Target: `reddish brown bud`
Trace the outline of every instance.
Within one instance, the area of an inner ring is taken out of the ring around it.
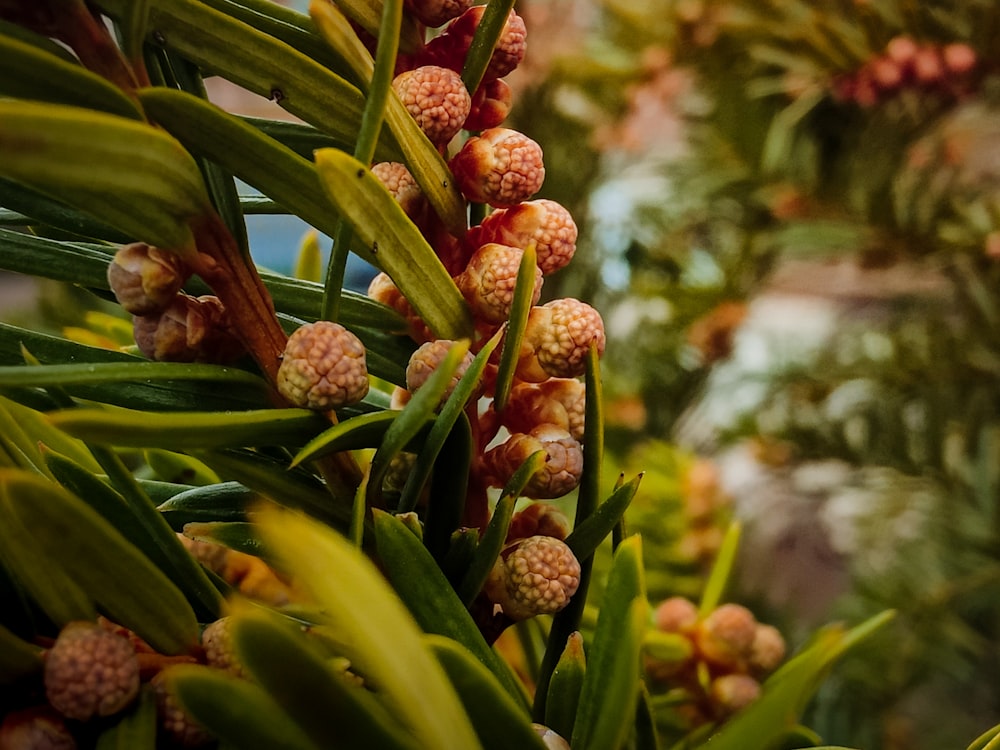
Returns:
[[[501,553],[490,574],[485,587],[486,594],[492,601],[500,606],[505,614],[515,620],[522,620],[541,614],[554,614],[565,607],[579,586],[581,570],[580,565],[572,551],[563,541],[545,536],[533,536],[508,546]]]
[[[173,691],[170,681],[171,668],[169,667],[156,675],[150,682],[156,699],[158,720],[162,732],[180,748],[199,748],[207,746],[214,741],[211,734],[182,708]]]
[[[0,726],[0,750],[76,750],[77,744],[62,716],[48,705],[8,712]]]
[[[716,609],[700,622],[696,631],[695,638],[699,653],[705,660],[719,667],[729,669],[742,669],[750,657],[757,627],[757,622],[752,612],[744,606],[736,604],[723,604]]]
[[[500,416],[502,424],[512,432],[529,432],[540,424],[554,424],[567,430],[574,439],[582,440],[584,433],[584,424],[586,389],[583,383],[575,379],[551,378],[540,383],[518,383],[512,388],[506,405]]]
[[[761,686],[757,680],[747,674],[726,674],[713,680],[710,689],[710,696],[713,704],[718,712],[724,717],[729,716],[751,704],[760,696]]]
[[[44,676],[46,695],[51,705],[66,717],[83,721],[96,717],[110,716],[124,709],[135,699],[139,688],[139,664],[132,646],[126,639],[105,630],[95,623],[79,621],[64,626],[51,649],[46,653]]]
[[[445,67],[433,65],[424,65],[400,74],[393,80],[392,87],[407,110],[431,142],[437,145],[447,144],[461,129],[470,111],[471,98],[458,72]]]
[[[977,64],[977,55],[974,49],[968,45],[963,43],[953,43],[945,46],[941,52],[944,63],[949,72],[959,75],[967,74],[974,70]]]
[[[411,392],[416,392],[439,366],[455,342],[450,340],[436,340],[422,344],[411,356],[406,371],[406,377],[407,389]],[[448,398],[474,359],[472,352],[467,352],[453,375],[450,383],[442,397],[442,402]]]
[[[513,515],[508,529],[507,540],[511,541],[538,535],[552,537],[563,541],[569,534],[571,529],[569,519],[563,511],[550,504],[536,501]]]
[[[697,606],[684,596],[674,596],[666,599],[659,604],[654,611],[654,623],[659,631],[674,633],[689,633],[693,631],[699,622],[699,615]]]
[[[486,6],[480,5],[468,8],[462,15],[452,21],[441,34],[429,41],[421,57],[425,62],[439,65],[460,71],[464,65],[472,39],[481,20]],[[483,77],[483,82],[503,77],[513,71],[524,57],[526,46],[526,29],[523,19],[511,10],[503,28]]]
[[[544,451],[546,455],[545,463],[532,477],[522,495],[535,499],[548,499],[561,497],[576,487],[579,483],[583,466],[583,453],[580,444],[570,436],[568,432],[554,425],[540,425],[527,434],[517,433],[510,435],[505,442],[489,450],[484,456],[484,465],[487,471],[488,479],[492,486],[502,487],[519,467],[535,452]]]
[[[423,191],[404,164],[397,162],[380,162],[372,166],[372,173],[386,188],[410,219],[416,221],[422,217],[427,208],[427,201]]]
[[[529,199],[539,190],[544,180],[545,172],[541,148],[535,141],[516,131],[504,128],[494,128],[483,131],[480,136],[470,138],[449,163],[459,188],[467,199],[474,202],[485,203],[497,208],[510,207]]]
[[[466,130],[477,131],[498,127],[505,121],[511,110],[513,101],[511,87],[501,79],[495,79],[481,84],[471,97],[470,111],[463,126]]]
[[[231,633],[231,618],[223,617],[207,625],[202,634],[201,642],[205,652],[206,661],[208,665],[226,672],[236,677],[245,678],[246,673],[234,649]]]
[[[524,253],[521,249],[494,243],[482,245],[471,257],[465,270],[454,280],[476,318],[489,323],[500,324],[509,318],[520,265]],[[536,265],[534,286],[532,294],[532,305],[539,300],[543,280],[541,271]]]
[[[301,326],[289,337],[277,376],[277,390],[294,405],[315,410],[330,410],[358,402],[367,394],[369,387],[364,346],[356,336],[341,325],[328,321],[319,321]]]
[[[784,639],[779,631],[775,627],[765,624],[758,624],[754,634],[749,662],[751,670],[758,675],[764,675],[771,672],[780,665],[785,656],[786,646]]]
[[[159,312],[168,307],[191,273],[177,254],[143,243],[133,243],[119,248],[108,267],[107,276],[110,288],[124,309],[132,315],[145,315]]]
[[[406,0],[406,9],[427,27],[436,28],[458,17],[471,6],[473,0]]]
[[[543,274],[548,275],[567,265],[575,253],[578,229],[569,211],[554,201],[545,198],[521,203],[511,208],[494,211],[482,221],[474,237],[479,243],[495,242],[525,249],[531,241],[535,243],[537,262]]]
[[[223,364],[232,362],[244,355],[246,350],[231,328],[223,305],[216,297],[209,295],[194,297],[182,293],[175,295],[170,305],[159,314],[137,316],[133,318],[134,337],[139,350],[150,359],[160,361],[183,362],[202,362]]]
[[[520,379],[531,382],[541,382],[551,377],[574,378],[584,374],[587,353],[592,344],[596,347],[598,355],[603,353],[606,341],[603,322],[598,312],[587,304],[571,298],[565,298],[534,307],[530,312],[516,373]]]

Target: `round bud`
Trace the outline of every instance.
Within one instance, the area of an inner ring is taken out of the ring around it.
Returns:
[[[13,711],[7,714],[0,725],[0,750],[75,750],[78,746],[74,737],[67,727],[63,717],[49,706],[39,706]]]
[[[160,314],[140,315],[133,317],[133,333],[138,348],[145,356],[157,361],[184,362],[200,362],[220,364],[230,363],[242,357],[247,351],[232,329],[224,307],[217,297],[210,295],[195,297],[180,293],[175,294],[170,304]]]
[[[424,193],[405,165],[398,162],[380,162],[373,165],[371,170],[375,177],[382,183],[411,220],[416,220],[420,218],[426,209],[427,203]]]
[[[449,166],[463,195],[470,201],[488,204],[496,208],[510,207],[529,199],[541,188],[545,174],[542,150],[536,142],[517,131],[505,128],[491,128],[467,140],[459,152],[451,159]]]
[[[561,497],[577,487],[581,478],[583,466],[583,453],[581,445],[565,430],[554,425],[542,424],[526,434],[520,433],[511,434],[505,442],[489,450],[483,457],[487,478],[491,486],[502,487],[525,461],[538,451],[545,451],[545,463],[530,479],[522,494],[532,499],[549,499]]]
[[[581,441],[584,435],[586,387],[580,380],[563,378],[551,378],[540,383],[517,383],[511,390],[507,403],[500,416],[501,422],[511,432],[529,432],[540,424],[554,424],[567,430],[574,439]]]
[[[46,695],[51,705],[68,718],[85,721],[95,717],[110,716],[126,708],[136,697],[139,687],[139,663],[134,650],[128,640],[106,630],[94,622],[76,621],[64,626],[45,658],[44,679]]]
[[[554,614],[565,607],[579,586],[581,569],[578,561],[572,551],[563,541],[545,536],[533,536],[510,545],[502,551],[489,575],[485,588],[487,595],[494,603],[499,604],[505,614],[515,620],[522,620],[541,614]]]
[[[522,249],[500,244],[490,243],[482,246],[472,255],[464,271],[454,280],[476,318],[487,323],[500,324],[509,319],[520,266],[524,254]],[[540,297],[543,279],[541,270],[536,265],[532,301],[533,305]]]
[[[592,344],[596,347],[598,355],[603,353],[606,341],[603,321],[600,315],[594,308],[576,299],[564,298],[531,308],[516,372],[520,379],[530,382],[541,382],[551,377],[574,378],[583,374],[586,368],[587,353]]]
[[[511,208],[494,211],[483,220],[475,236],[479,243],[495,242],[525,249],[531,241],[535,243],[537,263],[543,274],[548,275],[567,265],[575,254],[578,229],[569,211],[557,202],[547,199],[538,199],[521,203]]]
[[[406,377],[407,389],[411,392],[416,392],[439,366],[455,342],[450,340],[436,340],[422,344],[411,356],[406,371]],[[470,352],[466,352],[461,363],[453,374],[451,380],[442,397],[442,403],[450,396],[459,381],[473,361],[474,355]]]
[[[168,667],[155,675],[150,682],[156,700],[158,721],[162,733],[180,748],[199,748],[207,746],[214,742],[213,736],[200,724],[184,710],[175,696],[170,680],[171,667]]]
[[[709,692],[712,703],[718,712],[724,717],[729,716],[751,704],[760,696],[761,686],[759,682],[749,675],[736,673],[719,676],[712,681]]]
[[[499,78],[483,82],[472,95],[469,113],[463,125],[464,129],[471,131],[479,131],[497,127],[503,123],[511,111],[513,101],[512,90],[506,82]]]
[[[539,535],[564,540],[569,535],[571,528],[569,519],[563,511],[550,504],[541,502],[536,502],[527,506],[513,515],[508,530],[507,537],[508,541]]]
[[[234,651],[231,633],[231,617],[222,617],[208,625],[203,631],[201,641],[205,654],[206,661],[209,666],[225,671],[234,676],[243,678],[247,676],[243,667]]]
[[[369,387],[364,346],[356,336],[341,325],[328,321],[319,321],[301,326],[289,337],[277,376],[277,390],[293,405],[315,410],[330,410],[358,402],[367,394]]]
[[[427,27],[436,28],[458,17],[470,7],[472,0],[406,0],[406,9]]]
[[[698,650],[703,659],[719,667],[734,670],[742,669],[750,657],[757,628],[757,622],[752,612],[742,605],[728,603],[718,607],[699,623],[695,633],[695,639]]]
[[[462,128],[471,108],[471,98],[458,72],[445,67],[433,65],[425,65],[401,73],[393,80],[392,87],[408,111],[431,142],[440,146],[448,143]]]
[[[698,624],[699,615],[697,606],[684,596],[674,596],[666,599],[659,604],[654,611],[654,623],[659,631],[674,633],[691,633]]]
[[[123,308],[129,313],[135,315],[147,315],[159,312],[168,307],[190,274],[188,270],[177,254],[144,243],[138,242],[120,247],[108,267],[107,276],[110,288]]]
[[[765,624],[758,624],[755,631],[750,654],[749,665],[754,674],[763,675],[771,672],[780,665],[785,656],[786,646],[784,639],[779,631],[775,627]]]

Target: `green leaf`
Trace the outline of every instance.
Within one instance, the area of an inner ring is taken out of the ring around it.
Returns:
[[[320,748],[415,750],[418,746],[404,733],[394,718],[379,701],[376,692],[354,682],[352,677],[333,667],[309,637],[293,624],[261,609],[247,609],[233,615],[230,630],[234,648],[241,663],[257,683],[261,685],[302,730]]]
[[[349,18],[374,37],[378,36],[383,9],[383,4],[381,0],[343,0],[337,5]],[[411,19],[405,18],[401,33],[400,45],[403,52],[414,53],[423,47],[423,36],[418,24]],[[317,14],[313,11],[314,19]]]
[[[479,86],[510,13],[514,5],[514,0],[494,0],[487,4],[481,20],[474,33],[462,72],[462,77],[468,91],[473,94]]]
[[[516,502],[533,475],[544,466],[547,456],[545,452],[540,450],[529,456],[511,476],[495,506],[489,523],[477,547],[471,563],[456,590],[465,606],[470,606],[484,585],[495,562],[504,546]]]
[[[382,442],[372,459],[367,495],[368,503],[373,506],[380,506],[382,484],[392,461],[413,439],[434,414],[441,402],[442,397],[468,350],[469,341],[463,340],[452,344],[447,353],[426,381],[413,395],[387,430]]]
[[[425,632],[439,634],[453,639],[464,646],[497,677],[508,693],[519,702],[526,705],[524,690],[505,662],[489,647],[469,613],[422,542],[396,516],[374,509],[375,536],[379,559],[396,591]]]
[[[171,667],[165,671],[168,686],[184,709],[200,724],[225,743],[231,743],[242,750],[317,750],[317,748],[263,688],[252,682],[206,666],[185,664]]]
[[[566,646],[554,669],[549,683],[544,724],[563,737],[570,737],[576,720],[581,692],[586,672],[586,657],[583,638],[579,631],[573,631],[566,642]]]
[[[201,567],[187,552],[165,520],[149,502],[127,502],[122,495],[95,475],[69,458],[50,451],[46,456],[46,462],[59,482],[77,497],[83,500],[144,554],[187,596],[188,600],[199,605],[203,614],[217,617],[223,606],[222,598]]]
[[[623,745],[635,716],[641,675],[641,645],[649,614],[643,577],[640,536],[632,536],[623,541],[616,550],[590,650],[575,723],[572,732],[571,746],[580,750],[615,750]]]
[[[328,422],[316,412],[295,408],[257,410],[242,412],[146,412],[117,408],[91,409],[81,408],[51,412],[47,416],[50,423],[72,435],[90,442],[122,446],[176,448],[179,444],[189,449],[294,444],[307,441],[319,432]]]
[[[848,650],[880,629],[893,619],[894,612],[886,611],[847,631],[841,626],[831,626],[819,632],[810,646],[789,660],[764,683],[762,694],[752,705],[732,718],[709,740],[713,750],[743,750],[746,746],[746,738],[751,736],[759,747],[768,747],[792,728],[832,666]]]
[[[494,390],[494,409],[499,412],[503,410],[512,385],[523,338],[531,308],[537,268],[535,244],[530,242],[528,247],[524,249],[517,276],[510,314],[507,324]]]
[[[411,471],[404,486],[398,505],[399,513],[413,510],[431,472],[445,441],[472,397],[476,393],[489,359],[501,339],[498,334],[485,343],[473,360],[442,407],[431,428],[423,447],[419,453],[417,462]]]
[[[0,685],[9,685],[29,675],[40,673],[43,668],[43,649],[23,641],[2,625],[0,625]]]
[[[735,564],[742,528],[740,522],[733,522],[728,527],[705,585],[699,605],[699,614],[703,618],[717,608],[728,585],[729,579]]]
[[[579,560],[590,558],[598,547],[620,521],[635,495],[642,478],[642,474],[620,487],[586,519],[573,529],[565,541]]]
[[[440,339],[457,339],[468,337],[473,329],[472,319],[464,299],[433,249],[396,201],[366,166],[349,155],[334,149],[323,149],[316,152],[316,166],[328,197],[338,211],[350,224],[356,236],[374,256],[375,263],[386,272],[424,321]]]
[[[185,525],[182,531],[186,537],[193,540],[218,544],[239,552],[263,559],[270,562],[273,558],[268,553],[260,539],[257,525],[250,522],[236,521],[234,522],[192,522]]]
[[[45,551],[46,567],[61,570],[94,601],[109,618],[131,629],[161,653],[176,654],[187,652],[199,642],[199,632],[194,613],[184,596],[174,584],[107,521],[81,500],[58,485],[33,475],[9,470],[0,470],[0,503],[6,523],[31,529],[31,544]]]
[[[305,518],[290,514],[263,514],[262,531],[265,540],[323,612],[323,618],[344,645],[345,655],[357,671],[378,687],[385,705],[420,746],[458,750],[475,750],[479,743],[459,700],[441,668],[428,648],[412,616],[372,563],[345,538]],[[399,529],[406,534],[422,547],[406,528]]]
[[[182,530],[184,524],[191,522],[230,521],[245,521],[247,510],[265,501],[263,496],[238,482],[230,481],[179,491],[160,504],[157,509],[175,532]]]
[[[266,395],[266,384],[260,377],[238,369],[211,365],[144,361],[133,358],[125,362],[104,362],[73,364],[31,365],[11,367],[0,367],[0,386],[15,387],[62,387],[85,384],[133,382],[149,382],[161,380],[193,380],[221,383],[226,386],[236,384],[257,387],[262,396]]]
[[[9,100],[0,102],[0,149],[6,154],[0,165],[0,175],[55,196],[134,237],[165,248],[190,250],[193,240],[187,222],[211,209],[199,171],[190,155],[169,134],[141,122],[77,107]]]
[[[148,685],[140,689],[138,698],[131,708],[122,714],[115,724],[102,732],[96,741],[95,750],[156,750],[158,725],[155,693]]]
[[[89,108],[137,120],[143,119],[140,110],[121,90],[102,77],[76,63],[70,62],[39,47],[0,32],[0,93],[17,98],[46,101]]]
[[[143,449],[142,454],[145,462],[149,469],[161,480],[176,484],[205,485],[217,483],[221,480],[214,471],[202,462],[189,455],[170,450],[160,449]]]
[[[292,462],[293,467],[330,453],[365,448],[378,448],[382,443],[386,433],[400,415],[401,410],[385,410],[366,413],[344,420],[322,432],[303,446]],[[411,440],[418,438],[433,422],[433,417],[425,417],[424,423],[418,427]]]
[[[504,689],[493,674],[464,647],[450,638],[428,634],[426,639],[447,673],[469,716],[484,750],[508,750],[512,748],[544,750],[547,746],[532,725],[524,704],[515,701]]]

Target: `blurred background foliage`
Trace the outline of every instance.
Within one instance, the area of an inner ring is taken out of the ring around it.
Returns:
[[[545,297],[577,296],[602,310],[609,334],[604,370],[609,428],[607,477],[646,471],[628,520],[643,533],[650,598],[698,593],[727,523],[735,516],[746,526],[732,599],[745,601],[799,645],[818,624],[840,617],[854,622],[890,607],[900,612],[893,624],[847,657],[824,686],[806,721],[827,743],[876,749],[961,747],[1000,718],[1000,544],[1000,283],[1000,4],[987,0],[523,0],[516,5],[528,25],[530,54],[513,78],[516,105],[509,123],[543,145],[548,177],[541,194],[565,204],[582,228],[575,263],[545,282]],[[46,292],[35,315],[63,327],[93,302],[62,289]],[[283,246],[265,264],[294,259],[292,228],[275,241]],[[114,324],[94,318],[83,337],[106,325],[115,340]]]
[[[990,0],[671,0],[580,2],[521,2],[534,41],[513,114],[515,125],[544,145],[549,176],[543,192],[569,206],[584,230],[577,262],[546,285],[546,295],[590,298],[603,313],[610,333],[605,372],[609,423],[609,472],[647,470],[630,519],[646,536],[651,595],[693,588],[728,516],[743,520],[747,528],[736,596],[798,639],[828,617],[862,617],[892,606],[902,613],[894,626],[850,657],[825,687],[809,722],[827,742],[869,748],[962,747],[1000,715],[997,683],[1000,586],[998,558],[1000,247],[1000,6]]]

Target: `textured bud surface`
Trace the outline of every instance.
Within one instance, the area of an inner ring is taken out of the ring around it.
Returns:
[[[231,618],[223,617],[209,624],[203,631],[201,642],[205,652],[206,661],[208,665],[227,672],[237,677],[246,677],[245,672],[234,651],[231,634]]]
[[[95,623],[81,621],[68,623],[61,631],[55,643],[46,655],[44,677],[46,694],[52,706],[68,718],[85,721],[93,717],[110,716],[127,707],[136,697],[139,686],[139,664],[132,646],[126,639],[105,630]]]
[[[659,604],[654,611],[654,622],[657,629],[664,632],[679,633],[685,633],[693,631],[698,622],[699,616],[697,606],[684,596],[674,596],[666,599]]]
[[[479,236],[479,242],[496,242],[523,248],[530,242],[535,242],[537,262],[544,275],[548,275],[567,265],[575,254],[578,228],[569,211],[560,204],[548,199],[539,199],[521,203],[509,209],[495,211],[483,220]]]
[[[280,393],[294,405],[315,410],[335,409],[359,401],[367,394],[369,386],[364,347],[359,339],[341,325],[328,321],[319,321],[301,326],[289,337],[277,377],[277,386]]]
[[[450,340],[435,340],[421,345],[411,356],[406,371],[406,381],[408,390],[414,392],[420,388],[438,367],[455,342]],[[471,364],[474,358],[472,352],[467,352],[453,375],[447,389],[442,397],[442,401],[446,400],[451,394],[458,382]]]
[[[780,632],[773,626],[766,624],[757,624],[751,648],[750,659],[750,667],[756,674],[766,674],[777,668],[784,658],[786,651],[786,644]]]
[[[751,704],[761,695],[761,685],[751,676],[739,673],[723,675],[712,681],[710,692],[713,704],[724,716],[728,716]]]
[[[210,295],[195,297],[180,293],[174,296],[169,306],[159,314],[134,316],[133,321],[133,330],[136,343],[141,352],[151,359],[158,361],[185,362],[200,362],[220,364],[230,363],[245,354],[245,348],[230,327],[224,307],[217,297]]]
[[[728,603],[720,606],[709,614],[698,626],[696,633],[696,643],[701,656],[707,661],[726,668],[742,668],[750,657],[758,623],[752,612],[742,605]]]
[[[523,59],[526,51],[526,27],[524,21],[515,11],[511,10],[498,39],[489,63],[482,79],[487,81],[505,76],[514,70]],[[446,43],[457,50],[462,50],[463,61],[476,30],[484,14],[486,5],[477,5],[470,8],[449,24],[446,30]]]
[[[507,128],[492,128],[482,132],[481,136],[469,138],[449,164],[459,188],[467,199],[474,202],[485,203],[497,208],[511,207],[532,197],[540,188],[544,180],[545,172],[541,147],[534,141],[521,133]]]
[[[477,319],[491,323],[503,323],[509,318],[520,265],[524,254],[522,249],[500,244],[491,243],[481,246],[471,257],[465,271],[454,280]],[[536,267],[532,301],[533,305],[540,297],[543,279],[541,270]]]
[[[436,28],[458,17],[471,6],[473,0],[407,0],[406,7],[420,22],[431,28]]]
[[[522,540],[506,548],[496,562],[487,583],[487,593],[491,600],[500,605],[506,615],[516,620],[524,619],[541,614],[552,614],[564,608],[578,588],[580,580],[580,565],[570,548],[560,540],[544,536],[534,536]]]
[[[571,528],[569,519],[563,511],[548,503],[537,502],[531,504],[514,514],[509,525],[507,537],[508,541],[539,535],[551,537],[563,540],[569,535]]]
[[[77,743],[65,723],[62,716],[48,706],[41,706],[11,712],[6,715],[0,725],[0,750],[76,750]]]
[[[470,110],[463,127],[470,131],[480,131],[496,127],[502,124],[509,114],[513,103],[513,97],[511,87],[500,78],[483,82],[472,95]]]
[[[386,188],[407,215],[412,219],[419,217],[423,212],[427,204],[425,195],[412,175],[404,164],[397,162],[380,162],[373,165],[371,169],[372,173]]]
[[[532,476],[522,495],[535,499],[548,499],[560,497],[574,489],[579,483],[583,467],[583,453],[581,445],[565,430],[555,425],[542,424],[526,434],[520,433],[511,434],[505,442],[491,449],[485,454],[484,459],[493,486],[502,487],[517,469],[533,454],[540,450],[546,453],[545,464]]]
[[[431,142],[437,145],[445,144],[460,131],[470,111],[471,99],[459,73],[448,68],[434,65],[425,65],[401,73],[393,80],[392,87],[408,111]]]
[[[574,378],[584,374],[587,353],[592,343],[596,346],[598,355],[603,353],[606,341],[603,320],[595,309],[583,302],[570,298],[553,301],[532,309],[528,320],[521,360],[518,365],[517,376],[530,382],[540,382],[550,377]]]
[[[180,748],[202,748],[213,742],[213,737],[182,708],[173,693],[169,681],[170,667],[155,675],[150,682],[156,699],[158,720],[163,734],[168,737]]]

